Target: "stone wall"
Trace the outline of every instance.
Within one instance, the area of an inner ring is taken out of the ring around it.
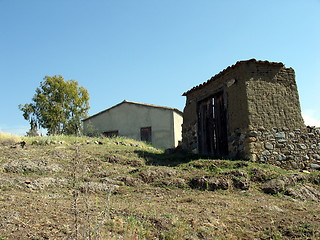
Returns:
[[[309,127],[293,129],[285,128],[277,129],[279,128],[274,128],[266,129],[262,127],[250,130],[246,132],[236,131],[229,138],[229,151],[236,153],[233,157],[240,158],[245,158],[253,161],[270,164],[289,169],[308,169],[312,167],[312,164],[320,164],[320,128],[313,128]]]
[[[309,168],[311,163],[320,163],[320,130],[305,127],[302,117],[294,70],[290,68],[286,68],[283,63],[277,63],[252,59],[247,61],[240,61],[217,74],[207,81],[191,89],[183,94],[187,98],[184,110],[182,131],[183,143],[182,148],[199,154],[198,137],[198,104],[205,99],[211,97],[219,91],[223,91],[224,103],[227,116],[228,157],[238,159],[249,159],[253,161],[264,162],[287,168]]]

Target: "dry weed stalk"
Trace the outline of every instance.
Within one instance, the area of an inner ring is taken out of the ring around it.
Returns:
[[[78,203],[79,191],[77,187],[78,177],[77,171],[78,171],[79,160],[80,156],[79,151],[79,146],[77,145],[75,149],[76,153],[75,152],[75,156],[72,160],[72,185],[71,183],[72,191],[72,198],[73,196],[72,209],[74,222],[73,223],[73,239],[79,240],[79,214]]]
[[[71,173],[72,183],[71,185],[72,189],[72,198],[73,230],[70,237],[75,240],[82,239],[94,240],[102,239],[101,230],[102,225],[105,223],[107,218],[109,214],[109,203],[111,195],[113,189],[111,185],[106,194],[105,201],[105,205],[101,211],[94,212],[91,206],[89,181],[84,185],[80,193],[79,186],[79,182],[82,178],[84,174],[84,164],[81,160],[79,145],[76,145],[75,152],[75,156],[72,160],[72,169]],[[83,211],[80,209],[83,204]]]

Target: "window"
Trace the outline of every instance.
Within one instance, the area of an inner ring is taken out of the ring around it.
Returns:
[[[106,137],[114,137],[119,135],[118,130],[114,130],[116,131],[111,131],[103,132],[103,135]]]
[[[152,142],[152,134],[151,127],[144,127],[140,129],[141,141],[144,141],[150,143]]]

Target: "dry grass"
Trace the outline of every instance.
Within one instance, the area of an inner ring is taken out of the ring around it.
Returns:
[[[27,148],[12,148],[8,146],[0,146],[0,239],[155,239],[320,239],[320,216],[319,201],[291,197],[282,192],[272,195],[263,192],[260,187],[270,179],[295,176],[301,179],[297,184],[306,184],[319,190],[320,173],[305,174],[294,171],[285,171],[272,166],[232,161],[194,159],[179,153],[168,155],[145,144],[136,141],[123,139],[96,139],[60,138],[53,140],[42,145],[32,145],[33,139],[28,139]],[[190,180],[200,178],[206,179],[215,178],[227,179],[230,185],[227,190],[200,190],[191,187]],[[247,178],[251,187],[247,190],[240,190],[232,185],[232,179],[242,179]],[[51,170],[50,166],[55,166],[55,171]],[[22,161],[21,167],[15,165]],[[95,144],[99,140],[103,144]]]
[[[11,145],[16,143],[22,140],[22,137],[20,136],[15,135],[8,133],[0,132],[0,145]]]

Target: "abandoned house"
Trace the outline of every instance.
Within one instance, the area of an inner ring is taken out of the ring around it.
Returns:
[[[294,70],[290,68],[286,68],[283,63],[252,60],[240,61],[217,74],[206,82],[195,87],[183,94],[186,98],[186,104],[184,109],[182,130],[183,142],[182,146],[187,150],[206,155],[219,156],[238,159],[249,159],[253,161],[266,162],[288,168],[307,168],[314,164],[320,163],[320,129],[305,126],[302,118]]]
[[[87,118],[83,120],[84,133],[87,135],[94,131],[107,137],[114,136],[124,136],[132,139],[145,141],[150,143],[154,146],[161,148],[172,148],[176,147],[181,139],[182,112],[177,109],[147,104],[132,102],[124,100],[123,102]]]

